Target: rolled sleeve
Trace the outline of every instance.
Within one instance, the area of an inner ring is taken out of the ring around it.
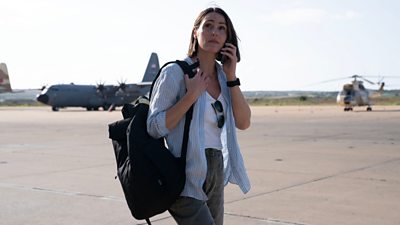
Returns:
[[[154,86],[150,103],[149,112],[147,122],[147,128],[148,132],[152,137],[157,138],[163,137],[167,135],[170,131],[166,126],[166,111],[175,104],[180,98],[180,87],[183,83],[184,86],[183,73],[179,66],[175,64],[171,64],[162,70],[159,77],[155,83]]]
[[[149,122],[151,123],[148,123],[148,133],[155,138],[158,138],[166,136],[169,132],[169,130],[166,126],[166,111],[163,111],[158,114],[158,115],[154,117],[154,119]]]

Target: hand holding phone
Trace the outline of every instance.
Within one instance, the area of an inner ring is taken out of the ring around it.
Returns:
[[[224,64],[226,62],[227,58],[226,56],[221,54],[222,55],[221,58],[221,63]]]
[[[228,42],[227,41],[221,49],[217,56],[217,60],[218,60],[223,64],[232,59],[237,62],[238,62],[238,51],[237,47],[233,44]]]
[[[234,78],[236,71],[236,65],[238,60],[237,53],[237,47],[233,44],[229,43],[225,43],[224,47],[221,50],[219,54],[221,54],[221,56],[220,60],[223,65],[224,70],[227,76],[227,78],[231,78],[230,77]]]
[[[224,64],[228,59],[226,56],[226,55],[223,54],[224,50],[226,47],[227,46],[227,42],[226,41],[218,54],[216,59],[222,63],[220,64]]]

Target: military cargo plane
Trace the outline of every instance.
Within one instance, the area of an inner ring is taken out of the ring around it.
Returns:
[[[122,106],[135,100],[138,96],[147,94],[150,90],[151,84],[159,69],[159,61],[156,53],[152,53],[145,72],[142,82],[130,84],[121,83],[118,85],[106,85],[102,84],[94,85],[60,84],[54,85],[44,89],[41,93],[37,95],[37,101],[38,101],[51,106],[53,111],[57,111],[61,108],[68,107],[82,107],[87,109],[88,111],[97,110],[101,107],[105,110],[114,110],[115,107]]]

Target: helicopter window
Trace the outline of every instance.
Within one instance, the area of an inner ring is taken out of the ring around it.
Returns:
[[[361,84],[359,84],[359,89],[361,90],[365,90],[365,87]]]
[[[349,89],[351,90],[345,90],[345,95],[353,95],[353,90]]]

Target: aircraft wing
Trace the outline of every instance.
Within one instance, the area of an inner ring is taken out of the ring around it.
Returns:
[[[139,82],[141,83],[136,83],[136,85],[141,86],[148,86],[152,85],[152,82]]]

